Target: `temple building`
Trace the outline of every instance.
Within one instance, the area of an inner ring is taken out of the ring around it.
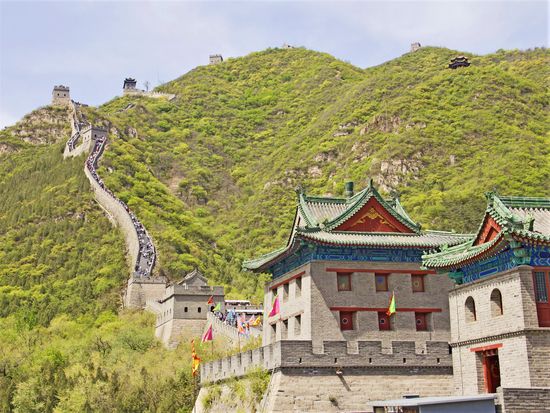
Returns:
[[[533,411],[550,402],[550,198],[506,197],[489,192],[486,212],[476,236],[470,241],[423,256],[423,267],[442,273],[448,273],[456,284],[450,293],[451,341],[453,353],[454,386],[456,394],[498,393],[506,411]]]
[[[469,62],[467,57],[463,56],[459,56],[452,59],[451,58],[451,63],[449,63],[448,67],[452,69],[455,69],[459,67],[466,67],[470,66],[470,62]]]
[[[308,196],[301,191],[298,195],[298,205],[289,241],[285,247],[257,259],[245,262],[243,267],[258,272],[271,272],[273,280],[266,285],[264,307],[269,310],[276,295],[280,298],[281,315],[265,321],[263,345],[279,340],[291,339],[312,340],[315,347],[328,340],[381,340],[383,345],[389,347],[392,340],[412,340],[419,347],[429,340],[448,341],[450,328],[447,291],[452,285],[448,276],[420,268],[422,252],[443,246],[461,244],[471,236],[440,231],[425,231],[408,216],[397,198],[384,199],[371,184],[366,188],[354,195],[352,182],[347,184],[347,197],[341,198]],[[391,317],[386,314],[392,293],[397,303],[397,314]]]
[[[150,300],[147,305],[157,316],[155,334],[167,347],[172,348],[177,346],[182,332],[196,336],[201,335],[207,322],[207,316],[214,306],[207,303],[211,296],[216,303],[222,303],[222,310],[224,310],[224,288],[220,286],[209,286],[207,280],[199,270],[195,269],[176,284],[167,286],[162,298],[158,300]]]

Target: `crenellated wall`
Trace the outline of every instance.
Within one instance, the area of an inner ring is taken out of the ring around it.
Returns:
[[[251,377],[247,374],[262,369],[269,372],[270,380],[259,404],[251,410],[265,412],[327,412],[350,411],[373,411],[368,402],[376,400],[398,398],[412,394],[422,396],[444,396],[452,393],[452,365],[447,342],[427,342],[424,349],[417,349],[414,341],[394,341],[390,349],[382,348],[382,341],[360,341],[355,343],[343,341],[324,341],[322,353],[313,352],[312,341],[296,341],[282,340],[267,346],[201,365],[201,388],[195,407],[196,413],[233,410],[229,406],[235,379],[242,381],[242,386],[246,386]],[[213,399],[216,394],[222,395]]]
[[[201,368],[201,383],[222,380],[233,376],[237,377],[245,375],[252,367],[261,367],[269,370],[291,368],[314,368],[318,369],[353,368],[361,367],[371,369],[412,369],[417,370],[426,368],[451,375],[452,363],[447,342],[427,342],[425,349],[417,349],[415,343],[411,341],[393,341],[390,349],[382,348],[382,341],[360,341],[355,343],[344,341],[324,341],[322,353],[313,352],[312,341],[297,341],[285,340],[275,342],[269,345],[242,353],[226,358],[203,364]]]

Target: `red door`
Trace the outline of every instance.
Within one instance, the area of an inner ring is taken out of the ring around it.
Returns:
[[[340,311],[340,324],[341,330],[353,330],[353,312],[350,312]]]
[[[550,302],[549,298],[550,284],[550,269],[535,269],[533,273],[535,296],[539,325],[541,327],[550,327]]]
[[[415,313],[415,317],[416,329],[418,331],[427,331],[427,320],[426,313]]]
[[[487,393],[496,393],[496,389],[500,386],[500,373],[498,355],[498,350],[488,350],[483,352],[483,364],[484,374],[485,386]]]
[[[387,330],[391,330],[390,317],[384,312],[378,312],[378,314],[379,330],[383,331]]]

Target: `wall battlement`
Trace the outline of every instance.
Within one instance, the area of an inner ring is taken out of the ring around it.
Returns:
[[[447,342],[426,342],[426,348],[418,351],[413,341],[393,341],[391,348],[382,348],[382,341],[358,341],[356,349],[348,348],[349,341],[325,341],[322,352],[314,352],[312,341],[298,341],[282,340],[269,345],[201,365],[201,384],[225,379],[233,376],[237,377],[245,375],[251,368],[260,367],[269,370],[291,368],[353,368],[357,367],[379,369],[397,368],[414,369],[440,369],[451,372],[452,362]]]

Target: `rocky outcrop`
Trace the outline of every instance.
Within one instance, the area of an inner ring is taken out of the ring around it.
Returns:
[[[422,166],[422,163],[418,157],[407,159],[393,159],[381,161],[379,165],[380,171],[375,177],[375,181],[382,190],[388,193],[400,186],[404,182],[405,178],[410,177],[416,180]]]
[[[20,139],[25,142],[34,145],[52,144],[65,139],[70,133],[67,123],[68,110],[67,107],[59,107],[47,106],[36,110],[27,115],[13,126],[10,130],[11,135]]]

